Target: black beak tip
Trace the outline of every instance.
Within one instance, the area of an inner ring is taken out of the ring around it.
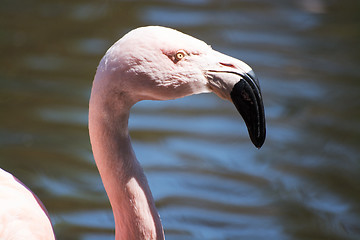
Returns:
[[[232,92],[230,94],[233,102],[240,114],[243,118],[247,126],[250,138],[253,144],[259,149],[261,148],[265,141],[266,135],[265,115],[261,92],[258,83],[252,77],[248,75],[244,75],[240,81],[234,85]]]
[[[257,137],[250,137],[252,142],[255,146],[256,148],[260,149],[263,145],[265,141],[266,135],[265,131],[261,136]]]

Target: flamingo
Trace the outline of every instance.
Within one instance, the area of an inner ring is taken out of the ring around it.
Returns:
[[[133,151],[128,128],[128,122],[131,106],[142,100],[165,100],[179,98],[194,94],[213,92],[221,98],[233,102],[246,124],[251,141],[258,149],[264,144],[266,132],[265,117],[262,96],[257,78],[251,68],[243,62],[214,50],[204,42],[173,29],[157,26],[147,26],[132,30],[110,47],[99,63],[93,83],[89,105],[89,134],[94,158],[113,211],[115,223],[115,239],[120,240],[164,239],[164,231],[144,172]],[[50,220],[45,208],[39,199],[23,184],[9,173],[1,169],[0,174],[0,225],[0,239],[55,239]]]

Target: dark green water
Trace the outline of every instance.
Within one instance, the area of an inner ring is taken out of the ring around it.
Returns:
[[[43,201],[50,213],[58,239],[113,239],[113,220],[111,210],[91,153],[87,129],[87,108],[90,89],[97,64],[108,47],[129,30],[142,25],[162,25],[172,27],[204,40],[215,49],[243,60],[253,67],[261,83],[264,98],[268,129],[267,140],[261,150],[255,149],[250,142],[243,122],[233,106],[212,94],[200,95],[167,102],[143,102],[136,105],[132,111],[130,125],[135,151],[145,170],[169,240],[192,239],[272,239],[277,240],[360,239],[360,2],[355,0],[231,1],[190,0],[170,1],[39,1],[3,0],[0,9],[0,166],[15,175],[30,187]]]

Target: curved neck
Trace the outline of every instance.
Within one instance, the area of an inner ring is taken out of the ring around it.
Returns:
[[[93,85],[89,106],[89,131],[93,154],[113,211],[115,222],[115,240],[121,240],[164,239],[163,231],[160,219],[156,209],[152,195],[143,171],[133,151],[128,131],[128,121],[130,109],[133,104],[129,102],[127,96],[114,90],[107,80],[100,80],[95,78]]]

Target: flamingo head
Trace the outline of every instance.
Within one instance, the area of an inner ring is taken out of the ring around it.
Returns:
[[[108,81],[113,91],[126,97],[128,102],[135,103],[141,100],[162,100],[173,99],[200,93],[213,92],[223,99],[233,102],[246,123],[250,137],[254,145],[259,148],[264,144],[266,132],[264,108],[259,83],[252,69],[245,63],[235,58],[226,55],[214,50],[204,42],[173,29],[157,26],[149,26],[135,29],[131,31],[115,43],[107,52],[100,63],[94,80]]]

